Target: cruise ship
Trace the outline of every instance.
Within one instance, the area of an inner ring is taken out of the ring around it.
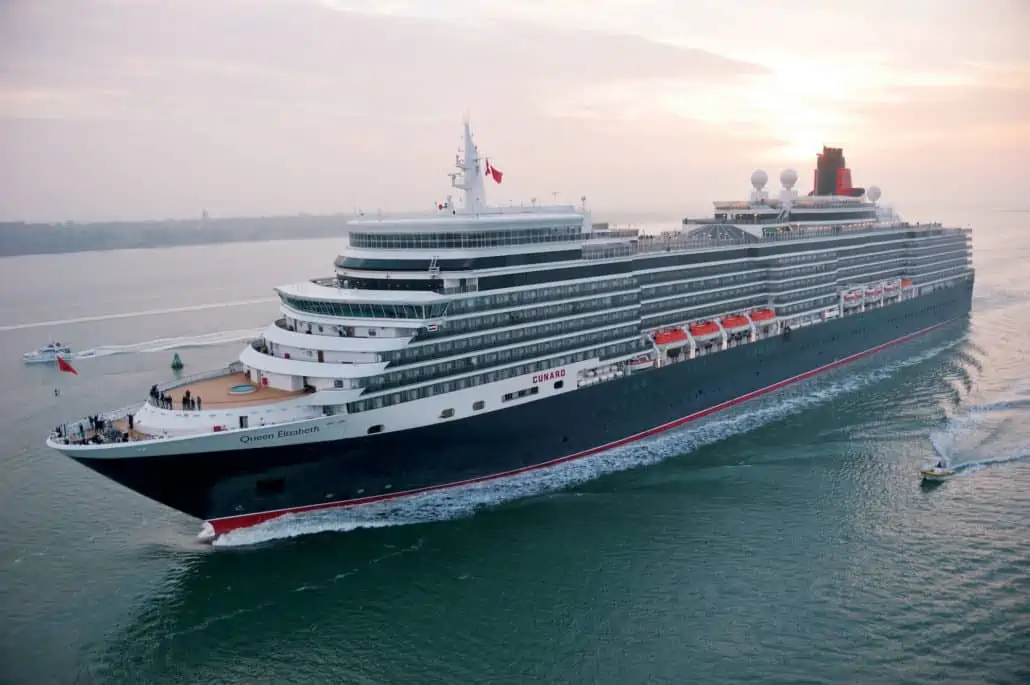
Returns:
[[[333,276],[277,287],[281,315],[226,368],[151,386],[147,398],[129,407],[60,426],[47,438],[48,446],[130,489],[205,522],[203,536],[209,538],[291,513],[353,506],[511,476],[577,459],[657,434],[946,326],[969,315],[974,282],[970,229],[906,222],[879,203],[879,188],[854,188],[841,148],[826,148],[818,155],[812,191],[799,196],[796,171],[782,170],[779,191],[767,191],[768,174],[754,171],[748,200],[714,203],[714,213],[658,235],[594,224],[584,206],[488,206],[484,187],[502,176],[477,150],[467,123],[450,185],[463,192],[462,202],[441,201],[433,212],[407,216],[362,216],[348,223],[348,247],[335,259]]]

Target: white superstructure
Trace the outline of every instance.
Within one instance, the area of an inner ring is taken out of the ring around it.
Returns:
[[[752,174],[753,193],[745,202],[716,202],[713,218],[687,220],[676,230],[656,235],[592,225],[584,206],[490,207],[483,180],[501,181],[501,172],[476,150],[466,121],[464,148],[451,182],[463,195],[456,207],[449,198],[431,213],[357,218],[349,223],[348,244],[328,278],[279,286],[280,316],[226,368],[152,387],[147,402],[56,428],[47,445],[146,496],[208,522],[214,535],[293,512],[361,504],[505,477],[579,458],[661,432],[943,327],[970,312],[973,281],[969,230],[907,223],[878,206],[879,190],[852,188],[841,148],[823,148],[810,196],[798,197],[794,170],[781,172],[778,198],[768,198],[766,172]]]
[[[464,196],[456,207],[450,198],[432,213],[357,218],[349,223],[349,247],[336,259],[334,276],[276,287],[282,315],[227,368],[153,387],[147,403],[106,415],[108,429],[86,446],[90,431],[78,424],[63,428],[55,444],[62,449],[98,449],[131,456],[235,450],[247,446],[330,441],[396,431],[493,412],[777,335],[787,328],[806,325],[911,298],[968,276],[968,231],[907,224],[878,206],[879,190],[872,187],[861,196],[797,196],[795,170],[781,172],[779,198],[769,199],[765,171],[754,172],[750,200],[715,203],[714,218],[684,221],[682,229],[655,236],[592,226],[584,206],[491,207],[486,203],[485,177],[501,178],[479,154],[466,121],[464,147],[450,181]],[[128,445],[112,438],[129,435]]]
[[[496,294],[478,296],[481,279],[529,279],[561,265],[581,265],[584,241],[599,247],[628,244],[614,232],[593,231],[584,209],[566,205],[493,208],[486,204],[484,177],[491,174],[478,153],[466,121],[464,157],[459,157],[451,185],[463,192],[463,202],[453,207],[450,199],[437,213],[364,217],[349,222],[350,247],[336,261],[335,277],[278,286],[281,317],[248,345],[230,367],[153,387],[150,399],[140,407],[109,413],[107,419],[126,429],[126,413],[132,413],[133,454],[239,449],[238,432],[253,433],[277,426],[318,429],[270,438],[278,444],[352,437],[499,410],[550,394],[574,390],[578,384],[624,375],[624,362],[643,349],[634,295],[621,307],[609,307],[595,296],[607,292],[634,293],[628,259],[619,278],[598,278],[559,286],[569,297],[556,296],[555,288],[503,288]],[[512,344],[483,345],[475,312],[510,318],[511,326],[492,327],[489,337]],[[519,314],[551,321],[540,328],[519,324]],[[569,314],[556,323],[535,303]],[[467,354],[470,347],[490,347],[484,355]],[[124,442],[92,445],[121,450]],[[465,327],[469,332],[455,339],[454,332]],[[476,373],[480,358],[488,373]],[[407,396],[402,403],[396,395],[400,387]],[[612,330],[612,316],[623,324]],[[77,425],[66,431],[74,439]],[[543,287],[552,279],[537,279]]]

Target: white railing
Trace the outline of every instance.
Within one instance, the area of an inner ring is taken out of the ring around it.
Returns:
[[[627,227],[594,228],[590,231],[583,234],[584,238],[588,240],[595,240],[615,238],[636,238],[640,236],[640,230],[627,225]]]
[[[223,368],[182,377],[162,384],[158,384],[156,388],[158,392],[163,392],[197,382],[219,378],[237,373],[242,373],[245,369],[245,365],[238,361],[236,361]]]
[[[65,438],[73,440],[81,435],[88,439],[95,434],[90,422],[90,416],[84,418],[58,425],[58,429],[49,434],[51,439]],[[105,423],[105,428],[109,430],[114,422],[127,418],[129,414],[137,411],[145,404],[140,402],[118,409],[106,411],[95,415]]]

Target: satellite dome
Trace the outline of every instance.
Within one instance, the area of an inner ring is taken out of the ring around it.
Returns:
[[[798,179],[798,173],[793,169],[784,169],[780,175],[780,181],[783,186],[787,188],[792,188],[796,183]]]
[[[867,189],[866,194],[867,198],[872,202],[877,202],[881,196],[881,189],[876,186],[872,186]]]
[[[750,180],[755,190],[761,190],[766,184],[768,180],[768,175],[764,170],[758,169],[752,173]]]

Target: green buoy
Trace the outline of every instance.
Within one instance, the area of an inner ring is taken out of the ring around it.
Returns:
[[[175,353],[170,367],[174,370],[178,370],[182,369],[184,365],[178,353]]]

